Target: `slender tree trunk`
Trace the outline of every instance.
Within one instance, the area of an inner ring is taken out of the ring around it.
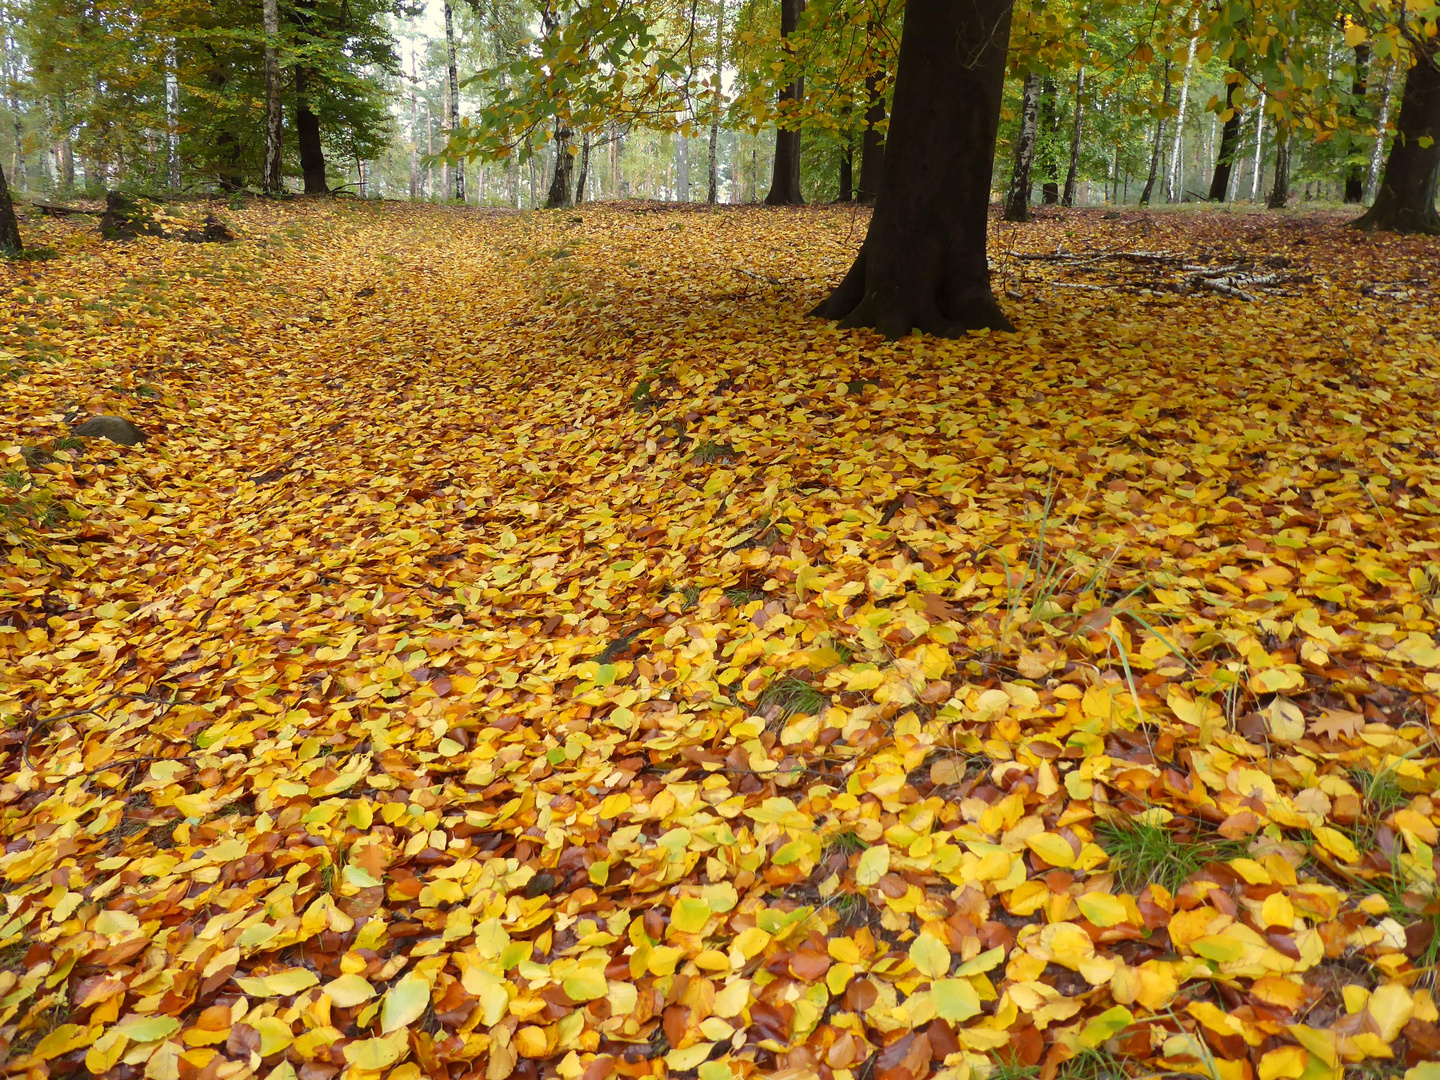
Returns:
[[[413,49],[411,54],[412,72],[409,96],[410,114],[410,151],[409,174],[409,197],[412,201],[417,199],[420,186],[419,169],[417,101],[415,91],[415,57]]]
[[[776,145],[771,189],[764,200],[768,205],[800,205],[804,203],[800,186],[800,132],[798,119],[793,116],[794,109],[787,109],[787,103],[798,109],[804,97],[804,77],[798,77],[778,95],[781,120],[776,135]],[[793,48],[790,39],[797,28],[806,0],[781,0],[781,34],[785,51],[792,54]]]
[[[909,0],[905,13],[891,120],[876,206],[865,242],[850,272],[814,314],[841,320],[841,327],[871,327],[894,339],[915,330],[953,337],[973,328],[1012,329],[991,292],[986,255],[987,215],[1012,7],[1010,0]]]
[[[569,151],[569,147],[571,132],[569,128],[559,127],[557,121],[557,129],[555,137],[555,165],[550,188],[545,203],[547,209],[565,208],[573,205],[571,178],[573,158]]]
[[[1061,193],[1059,170],[1059,135],[1062,119],[1060,113],[1057,88],[1053,78],[1047,76],[1042,83],[1039,111],[1039,130],[1043,137],[1037,151],[1037,158],[1043,165],[1042,202],[1047,205],[1059,205]]]
[[[1030,215],[1031,172],[1035,151],[1037,132],[1037,114],[1041,82],[1040,75],[1032,73],[1025,78],[1022,91],[1020,126],[1016,143],[1012,174],[1004,211],[1005,220],[1015,222],[1028,222]]]
[[[1227,82],[1226,97],[1226,107],[1231,115],[1225,120],[1221,131],[1220,144],[1208,197],[1211,202],[1222,202],[1226,200],[1229,189],[1235,154],[1239,150],[1241,114],[1234,101],[1239,80]]]
[[[279,15],[278,0],[263,0],[262,10],[264,31],[266,40],[264,49],[266,118],[262,188],[266,194],[274,195],[283,192],[282,99],[281,70],[279,58]]]
[[[588,181],[588,177],[590,150],[590,142],[588,133],[582,136],[582,147],[580,157],[578,174],[576,178],[574,194],[574,204],[584,203],[586,196],[586,185]]]
[[[1368,69],[1371,52],[1371,47],[1368,42],[1360,42],[1354,49],[1354,69],[1348,113],[1353,124],[1359,119],[1362,104],[1367,94]],[[1346,174],[1343,201],[1348,204],[1358,204],[1363,201],[1365,193],[1365,176],[1363,164],[1357,161],[1350,165]]]
[[[724,0],[719,0],[716,23],[715,85],[713,95],[711,123],[709,133],[707,175],[707,204],[714,205],[719,201],[719,177],[718,154],[720,121],[723,102],[723,76],[725,8]]]
[[[1190,83],[1198,37],[1199,9],[1192,17],[1186,63],[1182,79],[1170,166],[1167,176],[1167,202],[1184,202],[1183,142]]]
[[[689,147],[688,140],[682,133],[676,132],[675,160],[676,168],[676,197],[678,202],[685,203],[689,202],[690,187],[689,164]]]
[[[17,219],[14,211],[10,193],[4,175],[3,168],[0,168],[0,252],[15,255],[23,253],[23,247]]]
[[[1391,93],[1395,65],[1392,59],[1386,63],[1381,90],[1381,102],[1376,127],[1376,131],[1364,193],[1365,201],[1369,202],[1373,201],[1377,192],[1391,110]]]
[[[459,130],[459,92],[455,36],[453,26],[453,8],[450,0],[444,0],[443,6],[445,23],[448,90],[449,94],[448,129],[453,134]],[[465,199],[464,157],[457,157],[452,168],[454,185],[453,196],[456,201],[463,204]]]
[[[837,202],[842,203],[849,203],[853,201],[854,193],[854,177],[853,173],[854,157],[854,131],[846,129],[846,142],[841,155],[839,165],[839,178]]]
[[[1272,187],[1267,204],[1269,209],[1284,209],[1288,203],[1289,191],[1289,176],[1291,153],[1290,133],[1287,125],[1279,124],[1276,131],[1276,169]]]
[[[866,76],[867,107],[864,116],[864,128],[862,136],[858,202],[873,205],[880,183],[883,169],[884,139],[878,126],[885,121],[885,101],[880,89],[881,75],[877,72],[872,72]]]
[[[1410,233],[1440,234],[1440,216],[1436,209],[1437,182],[1440,178],[1440,50],[1429,55],[1418,55],[1407,73],[1394,138],[1375,200],[1369,211],[1355,224],[1361,228]]]
[[[1152,150],[1152,155],[1146,183],[1139,200],[1139,205],[1148,207],[1158,178],[1160,169],[1164,130],[1164,111],[1169,105],[1171,86],[1169,75],[1171,62],[1167,59],[1164,64],[1162,76],[1164,80],[1161,114],[1157,119],[1156,133]]]
[[[57,140],[55,148],[57,178],[63,189],[70,190],[74,188],[76,176],[74,153],[68,109],[65,101],[63,97],[58,99],[53,99],[58,129],[62,136]]]
[[[1073,207],[1075,203],[1083,126],[1084,108],[1083,95],[1084,91],[1085,71],[1083,63],[1077,70],[1075,89],[1075,108],[1072,127],[1069,160],[1062,199],[1062,206]]]
[[[1262,155],[1264,131],[1264,109],[1268,95],[1262,92],[1257,111],[1256,128],[1256,140],[1251,181],[1251,202],[1257,202],[1263,187],[1263,159]]]

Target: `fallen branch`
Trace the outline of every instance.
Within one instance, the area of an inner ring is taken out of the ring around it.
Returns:
[[[37,201],[30,204],[44,215],[62,217],[72,215],[81,215],[98,216],[104,211]]]

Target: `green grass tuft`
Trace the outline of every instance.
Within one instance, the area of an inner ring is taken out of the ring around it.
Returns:
[[[725,460],[734,460],[736,453],[734,447],[728,443],[707,441],[697,445],[691,455],[693,460],[701,464],[709,464]]]
[[[787,718],[794,714],[819,715],[829,701],[829,697],[810,684],[793,677],[785,677],[770,685],[762,693],[757,703],[757,708],[762,711],[772,706],[778,706],[781,717]]]
[[[1122,824],[1103,822],[1096,827],[1096,840],[1109,856],[1119,885],[1125,891],[1137,893],[1150,883],[1160,884],[1173,894],[1208,863],[1239,857],[1245,850],[1245,843],[1216,837],[1189,837],[1170,826],[1127,821]]]

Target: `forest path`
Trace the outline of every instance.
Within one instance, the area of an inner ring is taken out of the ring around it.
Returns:
[[[1376,985],[1424,958],[1403,936],[1415,891],[1363,907],[1403,839],[1409,884],[1423,892],[1440,806],[1431,719],[1440,704],[1440,438],[1436,434],[1435,241],[1356,235],[1335,215],[1053,212],[992,235],[997,292],[1019,333],[886,342],[804,316],[847,267],[865,231],[863,211],[605,206],[527,215],[333,200],[226,211],[241,237],[231,246],[105,245],[66,221],[37,226],[59,259],[0,266],[0,348],[7,364],[9,514],[73,506],[73,520],[16,535],[0,576],[0,872],[7,884],[0,940],[30,943],[0,967],[0,1036],[60,1071],[157,1061],[156,1076],[232,1061],[382,1068],[398,1062],[573,1060],[562,1072],[638,1045],[680,1073],[731,1051],[763,1070],[858,1067],[879,1046],[911,1073],[1008,1043],[1031,1062],[1084,1027],[1164,1012],[1182,984],[1200,1002],[1216,969],[1251,1003],[1318,1026],[1355,1024],[1324,966],[1344,954]],[[1165,949],[1138,944],[1168,921],[1174,898],[1124,863],[1112,830],[1146,812],[1201,864],[1237,859],[1182,897],[1187,919]],[[152,435],[142,448],[55,443],[72,406],[130,417]],[[1376,1019],[1401,1058],[1425,1053],[1435,1009],[1396,982],[1416,1032]],[[1217,1053],[1279,1052],[1227,1033]]]

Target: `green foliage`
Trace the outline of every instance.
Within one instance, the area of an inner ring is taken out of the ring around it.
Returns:
[[[1191,836],[1177,829],[1174,823],[1159,824],[1128,819],[1117,822],[1101,822],[1096,829],[1096,840],[1108,854],[1120,885],[1127,892],[1138,892],[1153,881],[1173,893],[1208,863],[1237,857],[1244,852],[1244,844],[1212,836]]]
[[[757,709],[761,711],[773,706],[778,708],[781,718],[797,714],[818,715],[829,702],[829,697],[809,683],[793,677],[785,677],[773,683],[762,692],[757,703]]]

